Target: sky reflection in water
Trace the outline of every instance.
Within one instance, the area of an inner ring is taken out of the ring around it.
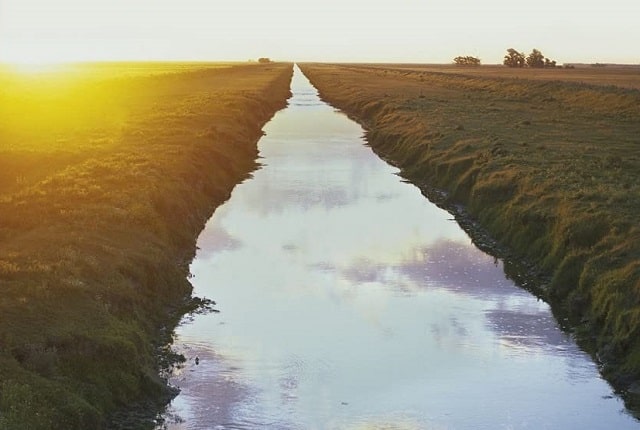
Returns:
[[[176,347],[189,358],[186,368],[172,381],[182,389],[171,410],[185,421],[167,425],[174,429],[257,428],[294,429],[453,428],[457,429],[638,428],[637,423],[621,411],[624,407],[598,375],[595,366],[556,325],[547,305],[514,285],[505,276],[500,262],[476,249],[448,213],[427,202],[416,188],[400,181],[394,169],[378,159],[362,142],[362,128],[320,101],[313,87],[296,71],[289,108],[279,113],[266,127],[267,136],[260,141],[263,168],[235,190],[230,201],[216,212],[199,239],[200,252],[191,267],[197,295],[216,299],[221,313],[199,316],[179,329]]]

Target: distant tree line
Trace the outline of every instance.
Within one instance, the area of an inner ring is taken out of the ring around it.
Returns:
[[[471,56],[458,56],[453,59],[454,63],[458,66],[478,66],[482,63],[481,62],[480,58],[475,57]]]
[[[504,57],[503,64],[508,67],[517,68],[527,67],[534,68],[554,68],[558,65],[556,61],[545,57],[539,49],[533,49],[531,53],[526,57],[524,53],[520,52],[513,48],[509,48],[506,55]]]
[[[533,68],[553,68],[557,67],[557,61],[545,57],[540,50],[535,49],[528,55],[513,48],[509,48],[506,55],[504,57],[503,64],[508,67],[517,68],[522,68],[526,67]],[[480,66],[481,62],[480,58],[466,55],[468,56],[458,56],[453,59],[454,64],[458,66]]]

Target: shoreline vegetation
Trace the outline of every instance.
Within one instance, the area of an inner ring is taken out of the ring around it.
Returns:
[[[593,355],[604,377],[620,392],[633,415],[640,416],[640,177],[640,75],[623,70],[617,72],[605,69],[543,70],[521,74],[519,70],[483,66],[471,70],[442,66],[304,63],[299,66],[325,100],[364,126],[369,146],[383,158],[401,169],[401,175],[416,185],[436,203],[451,210],[480,247],[504,257],[507,274],[550,303],[561,325],[572,332],[583,348]]]
[[[82,65],[67,71],[26,74],[0,69],[0,402],[0,429],[80,429],[121,428],[113,414],[136,404],[162,408],[172,393],[160,374],[161,358],[171,358],[162,352],[182,314],[202,301],[190,298],[189,264],[194,256],[197,237],[217,206],[229,198],[232,189],[257,167],[257,143],[265,123],[285,105],[290,93],[291,63],[250,64],[126,64]]]

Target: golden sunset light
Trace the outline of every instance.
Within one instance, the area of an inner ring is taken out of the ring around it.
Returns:
[[[138,430],[237,429],[397,430],[592,429],[638,430],[640,421],[640,9],[638,0],[0,0],[0,430]]]

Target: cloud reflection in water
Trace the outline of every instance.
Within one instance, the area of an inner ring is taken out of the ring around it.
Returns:
[[[555,355],[568,356],[582,354],[572,341],[569,335],[560,330],[547,305],[524,291],[515,287],[512,281],[505,277],[502,263],[467,243],[445,239],[441,239],[431,244],[416,248],[404,258],[397,261],[377,261],[367,258],[357,258],[341,269],[327,263],[315,267],[324,270],[338,270],[341,277],[355,286],[365,286],[369,284],[380,284],[395,293],[414,295],[424,290],[443,290],[456,295],[466,296],[484,302],[486,306],[482,312],[486,326],[498,337],[501,344],[509,348],[518,349],[524,353],[547,350]],[[457,317],[450,316],[445,323],[438,322],[431,325],[431,333],[439,340],[466,336],[468,331]]]
[[[517,287],[504,276],[502,263],[476,249],[448,213],[426,202],[418,189],[403,183],[394,175],[398,170],[383,163],[361,142],[362,128],[320,103],[306,81],[296,72],[290,106],[270,122],[260,146],[265,166],[235,190],[229,203],[217,211],[198,243],[202,249],[191,267],[197,294],[216,299],[221,314],[201,315],[179,328],[183,345],[191,345],[202,361],[183,383],[185,389],[174,405],[190,423],[188,429],[245,428],[294,429],[443,428],[469,429],[505,427],[524,428],[634,428],[634,424],[617,414],[620,404],[602,397],[612,391],[597,378],[596,368],[556,326],[547,305]]]

